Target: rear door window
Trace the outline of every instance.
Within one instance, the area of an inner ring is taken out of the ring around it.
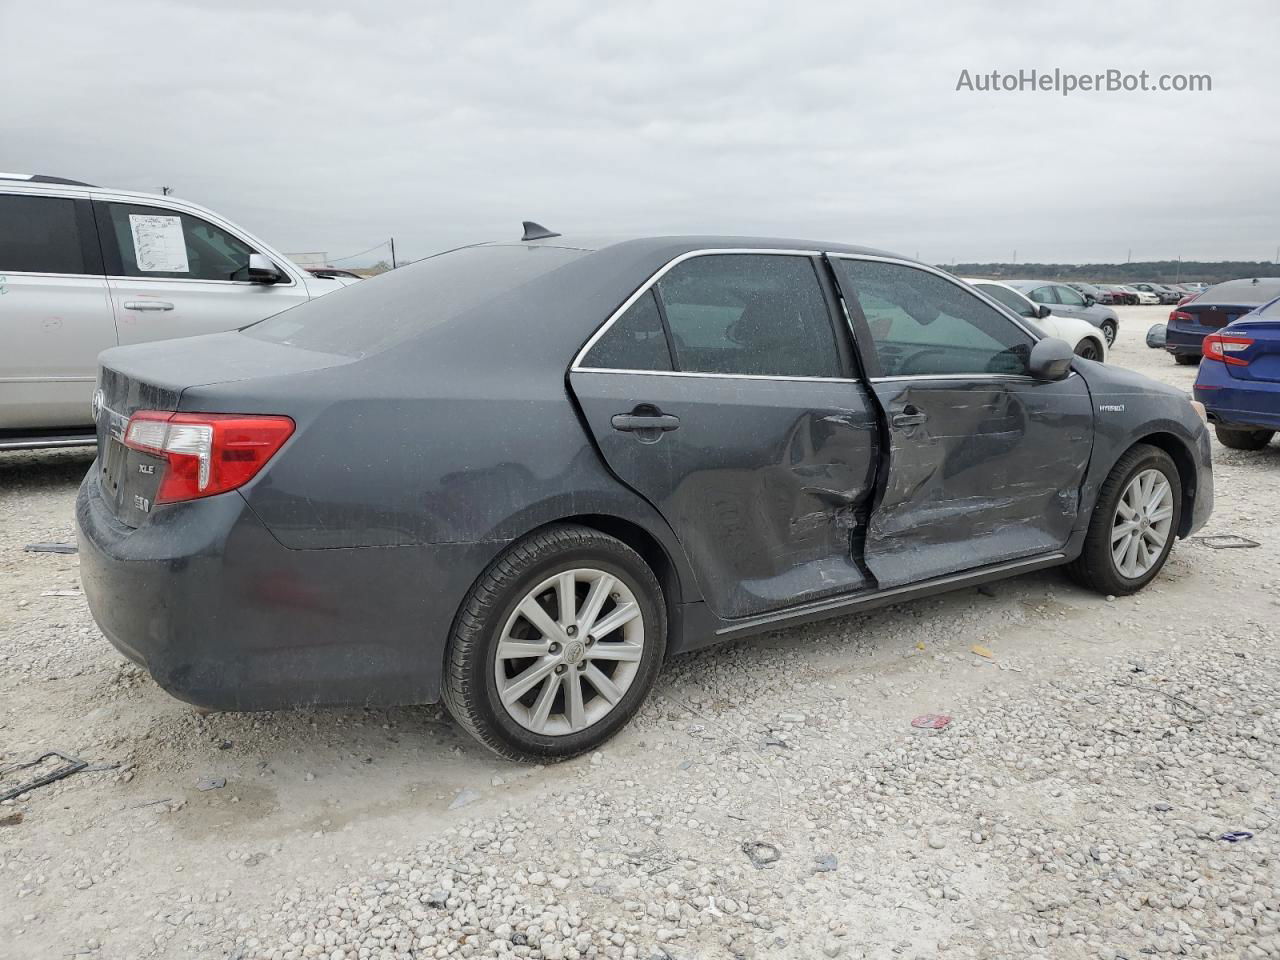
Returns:
[[[583,361],[584,367],[645,371],[671,371],[673,367],[665,331],[654,293],[650,290],[646,292],[616,320],[589,351]]]
[[[102,227],[115,242],[107,245],[117,262],[108,265],[108,272],[116,276],[224,281],[247,280],[248,256],[255,251],[249,244],[222,228],[187,213],[169,208],[100,201],[96,203],[101,213]]]
[[[1052,286],[1043,286],[1038,288],[1033,289],[1028,295],[1030,299],[1038,303],[1051,304],[1055,304],[1060,302]]]
[[[835,258],[834,262],[847,294],[852,291],[869,329],[882,376],[930,376],[968,374],[1026,375],[1033,338],[1009,318],[955,282],[928,271],[901,264]]]
[[[996,284],[975,284],[976,288],[998,302],[1013,310],[1017,315],[1024,317],[1035,317],[1034,309],[1025,297],[1010,289]]]
[[[86,244],[97,245],[91,229],[83,230],[78,208],[86,203],[72,198],[5,194],[0,196],[0,272],[22,272],[64,274],[80,274],[98,272]]]
[[[830,315],[812,259],[806,256],[770,254],[714,254],[695,257],[675,265],[656,285],[666,316],[679,371],[740,375],[838,378],[843,374]]]

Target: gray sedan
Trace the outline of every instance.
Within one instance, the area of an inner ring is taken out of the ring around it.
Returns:
[[[1029,280],[1010,280],[1007,284],[1027,296],[1034,302],[1048,305],[1053,313],[1086,320],[1102,330],[1109,346],[1113,344],[1118,331],[1119,319],[1117,313],[1111,308],[1097,303],[1093,297],[1083,295],[1066,284],[1049,281]]]
[[[1202,413],[1184,394],[1126,370],[1084,361],[956,279],[922,263],[856,246],[775,239],[706,237],[590,243],[529,225],[525,240],[460,248],[353,286],[240,331],[115,349],[102,354],[95,402],[99,453],[76,499],[82,579],[91,610],[108,639],[173,695],[214,710],[250,710],[333,704],[385,705],[442,701],[461,726],[498,753],[516,759],[560,759],[594,748],[633,717],[671,654],[1058,565],[1099,594],[1132,594],[1157,576],[1176,541],[1203,526],[1213,505],[1210,448]]]

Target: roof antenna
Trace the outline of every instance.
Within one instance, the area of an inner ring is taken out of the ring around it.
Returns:
[[[523,232],[522,241],[527,241],[551,238],[561,236],[561,234],[548,230],[547,228],[533,221],[523,221]]]

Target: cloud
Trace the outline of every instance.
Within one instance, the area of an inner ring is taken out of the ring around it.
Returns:
[[[1266,68],[1280,13],[1270,2],[1236,2],[1217,9],[1156,3],[1077,5],[1042,11],[1025,5],[916,3],[870,12],[857,6],[736,2],[599,4],[592,2],[420,4],[390,0],[379,5],[149,2],[76,3],[53,0],[5,14],[10,42],[0,73],[8,98],[4,166],[151,192],[165,185],[234,219],[282,249],[353,253],[394,234],[399,250],[416,257],[459,242],[514,236],[523,217],[580,233],[750,232],[867,243],[939,261],[996,259],[1097,260],[1183,257],[1270,258],[1280,240],[1274,167],[1280,129],[1272,120],[1280,76]],[[1082,73],[1106,70],[1211,73],[1212,93],[967,93],[954,90],[960,72],[1055,68]]]

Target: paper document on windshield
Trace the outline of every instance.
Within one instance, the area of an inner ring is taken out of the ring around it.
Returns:
[[[134,245],[135,257],[138,269],[143,272],[190,272],[180,216],[130,214],[129,219]]]

